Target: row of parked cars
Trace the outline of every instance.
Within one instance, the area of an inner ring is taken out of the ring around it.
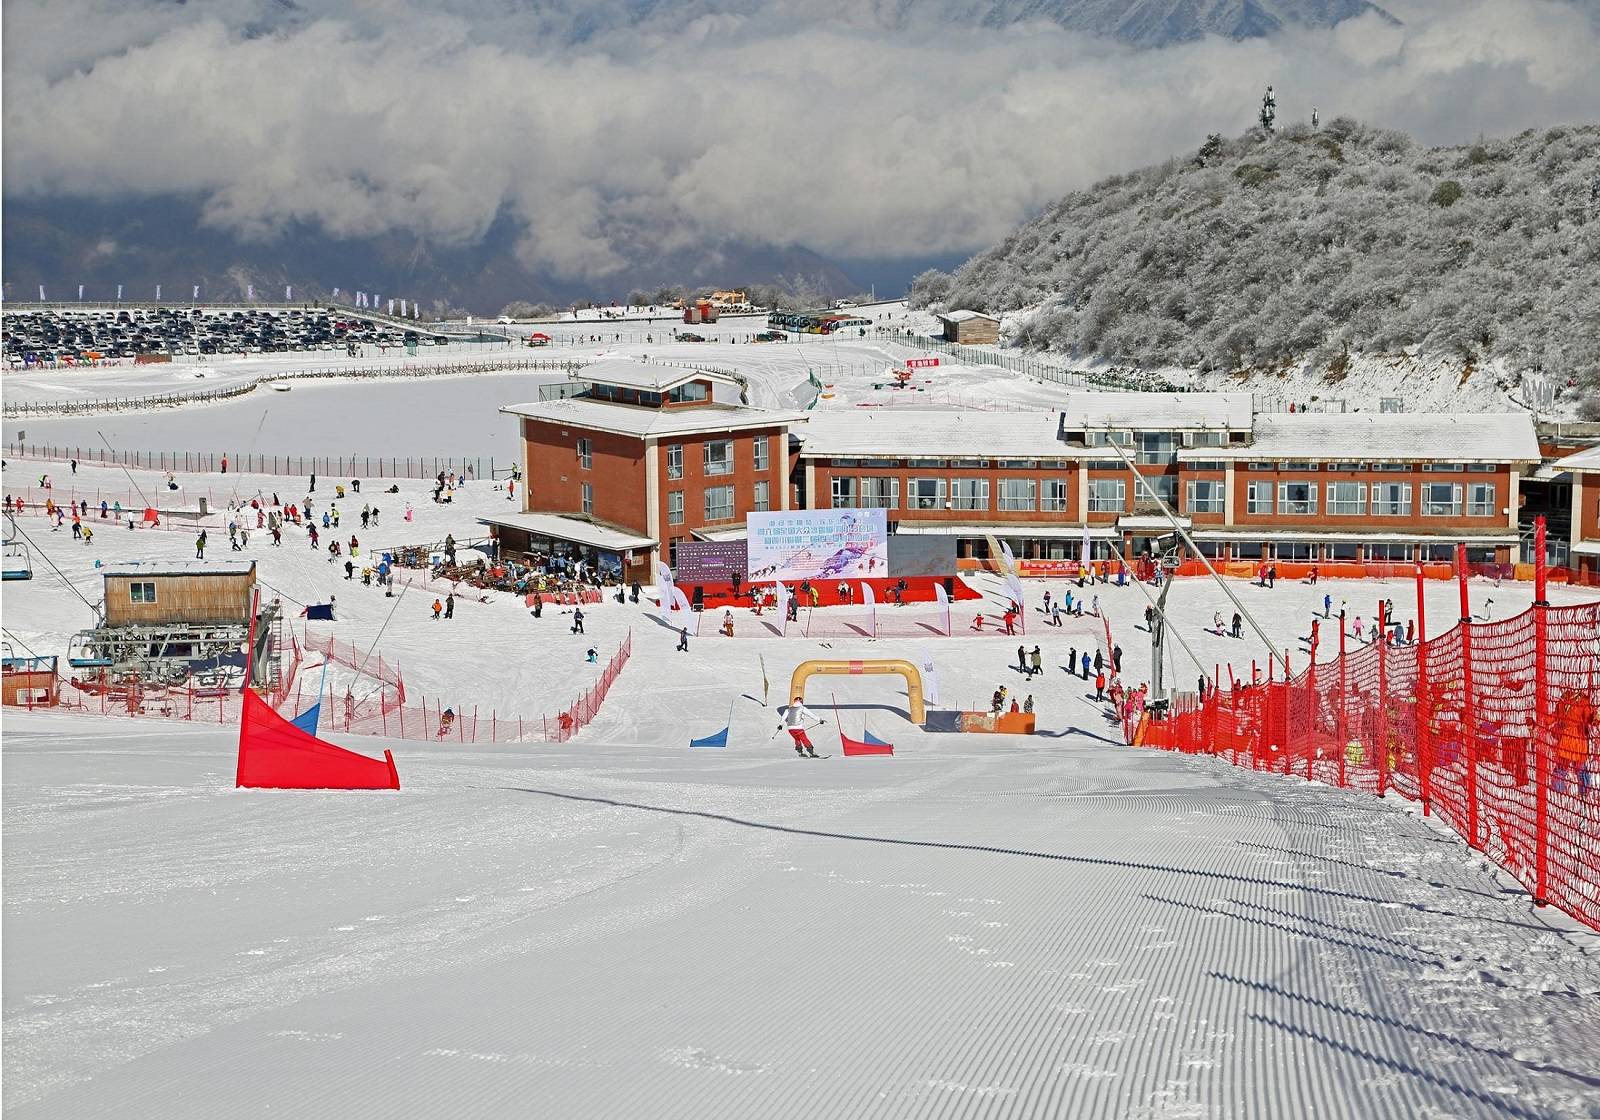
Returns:
[[[11,362],[35,363],[80,362],[151,355],[224,355],[287,352],[343,352],[354,355],[367,346],[445,345],[447,337],[393,326],[338,310],[311,307],[302,309],[221,310],[189,308],[98,310],[44,310],[4,314],[0,327],[0,343]]]

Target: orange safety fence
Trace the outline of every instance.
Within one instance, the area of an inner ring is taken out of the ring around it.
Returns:
[[[566,742],[595,718],[612,685],[631,656],[631,628],[616,652],[612,657],[596,682],[564,710],[543,719],[544,738],[550,742]]]
[[[1408,645],[1381,641],[1308,666],[1289,680],[1268,680],[1176,696],[1164,719],[1145,714],[1126,729],[1135,745],[1221,757],[1232,763],[1382,795],[1389,790],[1419,803],[1527,887],[1533,895],[1600,929],[1600,608],[1600,603],[1536,607],[1500,622],[1464,622],[1438,637]]]

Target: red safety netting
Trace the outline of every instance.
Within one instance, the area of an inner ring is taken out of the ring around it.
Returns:
[[[551,742],[566,742],[595,718],[612,685],[631,655],[631,629],[600,675],[599,679],[567,708],[553,716],[545,716],[543,720],[544,738]]]
[[[373,759],[323,741],[290,724],[252,690],[244,691],[236,780],[238,788],[308,789],[400,789],[400,783],[391,753],[385,750],[383,759]]]
[[[1142,746],[1221,756],[1234,764],[1382,794],[1389,789],[1420,803],[1528,887],[1536,897],[1600,929],[1600,603],[1558,607],[1540,606],[1503,621],[1462,624],[1436,638],[1410,645],[1373,644],[1308,667],[1288,681],[1267,681],[1175,697],[1166,719],[1141,718],[1129,739]]]

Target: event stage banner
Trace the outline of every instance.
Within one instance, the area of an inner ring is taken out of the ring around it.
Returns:
[[[762,583],[783,580],[884,578],[889,575],[887,519],[885,509],[821,509],[748,514],[747,564],[750,581]]]

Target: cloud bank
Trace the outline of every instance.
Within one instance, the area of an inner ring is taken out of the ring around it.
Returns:
[[[1143,52],[1038,21],[984,28],[963,0],[868,5],[841,0],[677,3],[363,0],[322,6],[314,16],[281,0],[223,0],[207,5],[89,0],[13,0],[6,5],[3,135],[7,196],[184,194],[204,198],[205,222],[249,239],[268,239],[291,224],[311,223],[336,239],[405,230],[445,245],[477,241],[503,211],[520,230],[516,253],[530,267],[570,276],[605,277],[638,255],[725,237],[803,244],[828,255],[895,257],[975,249],[994,242],[1041,205],[1073,188],[1195,146],[1211,131],[1235,134],[1251,123],[1263,86],[1277,86],[1280,121],[1347,114],[1441,143],[1600,116],[1600,31],[1579,7],[1554,0],[1423,0],[1386,4],[1403,25],[1367,15],[1324,30],[1299,29],[1244,43],[1213,39]]]

